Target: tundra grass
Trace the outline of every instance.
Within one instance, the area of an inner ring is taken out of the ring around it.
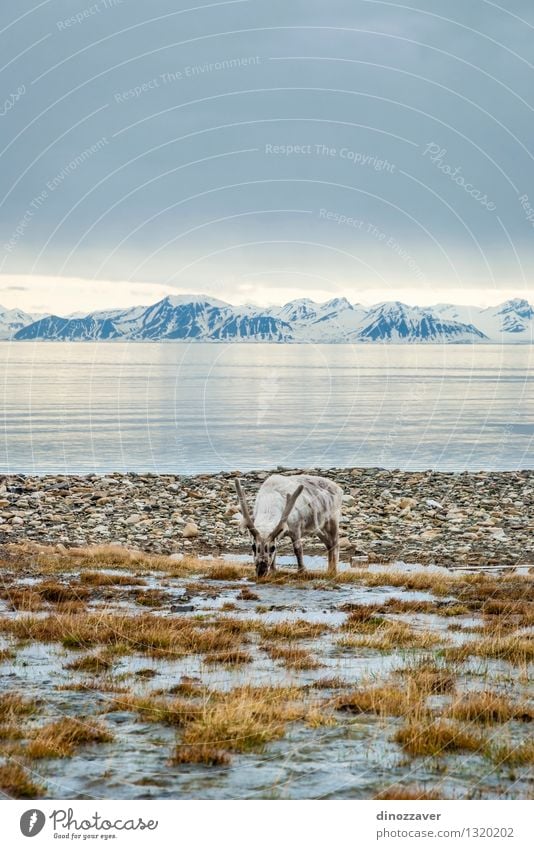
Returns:
[[[433,790],[411,785],[391,785],[375,794],[374,799],[384,801],[411,801],[440,800],[448,798],[438,789]]]
[[[33,799],[43,796],[46,791],[45,787],[33,780],[31,770],[13,761],[10,761],[0,766],[0,791],[9,797],[16,799]]]
[[[38,703],[33,699],[27,698],[16,692],[7,692],[0,695],[0,722],[12,722],[16,717],[20,717],[32,715],[38,711]]]
[[[362,647],[384,651],[394,651],[398,649],[425,649],[445,644],[446,640],[443,636],[435,632],[416,629],[402,621],[390,620],[375,622],[370,620],[362,623],[353,623],[357,630],[351,632],[337,641],[337,645],[343,648],[355,648]]]
[[[534,662],[534,641],[531,635],[523,634],[504,634],[498,633],[494,636],[490,636],[477,640],[467,642],[460,646],[449,649],[446,655],[452,659],[465,660],[472,656],[476,656],[489,659],[500,659],[515,665],[525,665]]]
[[[120,648],[121,653],[132,651],[160,656],[180,656],[236,648],[244,637],[230,630],[224,623],[218,624],[204,623],[197,619],[166,618],[148,614],[133,615],[94,612],[41,617],[27,617],[15,619],[0,619],[0,629],[22,639],[32,639],[44,642],[61,642],[65,648],[79,649],[103,646]]]
[[[48,724],[39,729],[30,740],[25,748],[26,755],[33,759],[50,758],[60,758],[71,757],[74,753],[76,748],[84,744],[105,743],[113,741],[112,733],[101,724],[91,719],[65,717],[60,720]]]
[[[249,652],[238,649],[230,649],[221,651],[211,652],[205,655],[204,662],[210,665],[220,664],[227,665],[239,665],[249,663],[253,660],[252,656]]]
[[[483,753],[486,745],[485,738],[477,732],[456,722],[442,719],[432,719],[424,717],[411,719],[395,733],[394,738],[410,756],[439,756],[453,752],[466,751]]]
[[[321,665],[317,659],[307,650],[294,646],[269,645],[264,643],[259,647],[266,652],[272,660],[279,661],[288,669],[301,670],[306,670],[318,668]]]
[[[470,692],[463,695],[446,709],[445,715],[454,719],[479,723],[485,725],[509,722],[513,720],[528,722],[534,720],[534,705],[515,701],[505,696],[489,691]]]

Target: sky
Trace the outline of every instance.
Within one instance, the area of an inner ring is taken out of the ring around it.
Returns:
[[[2,98],[0,116],[0,304],[36,312],[66,313],[151,303],[171,293],[206,293],[233,303],[278,304],[300,296],[322,301],[339,295],[364,305],[392,299],[423,305],[445,302],[489,306],[515,296],[533,299],[534,194],[532,137],[534,48],[534,8],[529,0],[469,0],[414,0],[414,4],[380,0],[230,0],[223,2],[116,0],[21,0],[0,10]]]

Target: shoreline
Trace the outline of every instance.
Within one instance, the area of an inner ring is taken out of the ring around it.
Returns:
[[[341,559],[362,563],[399,561],[444,565],[527,565],[534,564],[534,469],[510,472],[412,472],[374,468],[315,469],[278,469],[277,473],[296,474],[303,471],[328,476],[340,484],[345,492],[341,530]],[[273,471],[235,472],[190,475],[122,473],[79,475],[0,475],[0,539],[3,544],[31,541],[45,545],[81,546],[100,544],[116,544],[158,553],[215,554],[250,551],[249,536],[239,531],[236,516],[238,512],[233,481],[238,474],[251,503],[261,482]],[[314,538],[305,539],[305,553],[321,553],[325,550]],[[280,553],[292,552],[289,541],[280,540]]]

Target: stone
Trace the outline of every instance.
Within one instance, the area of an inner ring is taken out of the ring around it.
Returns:
[[[192,522],[188,522],[185,526],[182,532],[182,536],[186,539],[190,539],[195,538],[199,536],[199,529],[197,525]]]

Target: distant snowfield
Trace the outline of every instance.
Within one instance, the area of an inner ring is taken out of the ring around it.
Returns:
[[[266,308],[249,305],[233,305],[205,295],[167,296],[153,305],[65,316],[49,315],[37,316],[24,313],[20,310],[0,308],[0,339],[15,340],[95,341],[100,340],[150,341],[179,340],[210,342],[346,343],[461,343],[533,344],[534,338],[534,309],[528,301],[517,298],[489,308],[443,304],[427,307],[410,306],[396,301],[380,303],[367,308],[359,304],[351,304],[346,298],[337,298],[319,304],[309,299],[298,299],[281,306]]]

